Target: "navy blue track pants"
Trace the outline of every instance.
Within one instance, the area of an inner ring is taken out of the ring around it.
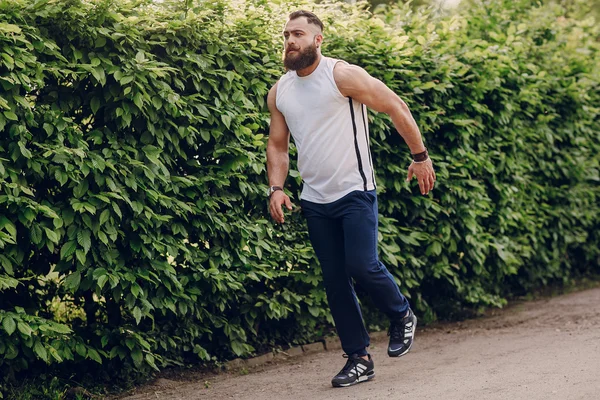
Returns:
[[[319,204],[303,200],[301,202],[303,213],[307,220],[310,239],[321,266],[329,305],[343,349],[346,354],[366,355],[370,341],[364,323],[353,285],[353,279],[366,289],[377,307],[391,318],[402,318],[408,309],[409,305],[392,276],[383,264],[379,261],[377,253],[378,229],[377,192],[373,191],[355,191],[334,202],[326,204]]]

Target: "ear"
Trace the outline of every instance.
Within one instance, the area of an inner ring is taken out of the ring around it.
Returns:
[[[319,33],[315,37],[315,41],[317,48],[320,47],[323,41],[323,35]]]

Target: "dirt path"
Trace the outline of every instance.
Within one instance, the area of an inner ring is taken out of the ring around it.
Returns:
[[[380,339],[373,343],[370,350],[374,358],[376,376],[374,380],[347,388],[331,388],[330,379],[345,364],[340,351],[332,351],[297,357],[291,361],[266,366],[245,375],[238,373],[201,377],[195,382],[185,382],[161,379],[151,385],[138,389],[136,394],[125,398],[129,400],[154,399],[204,399],[219,400],[226,399],[255,400],[386,399],[501,400],[571,399],[600,400],[600,287],[558,297],[519,304],[485,318],[449,324],[418,330],[412,351],[404,357],[393,359],[386,356],[386,342]]]

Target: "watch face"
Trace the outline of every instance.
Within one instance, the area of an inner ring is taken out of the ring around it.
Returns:
[[[267,197],[271,197],[270,196],[272,192],[272,188],[270,186],[267,190]]]

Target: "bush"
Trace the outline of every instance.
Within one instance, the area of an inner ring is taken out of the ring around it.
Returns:
[[[57,2],[19,0],[0,3],[1,106],[0,136],[0,291],[0,371],[6,378],[50,364],[72,371],[118,376],[134,371],[144,373],[170,365],[218,362],[280,346],[317,340],[333,329],[319,272],[302,217],[294,211],[283,227],[272,224],[266,212],[265,150],[269,119],[265,104],[266,92],[282,73],[280,32],[291,6],[259,1],[141,4],[64,0]],[[469,308],[504,305],[506,297],[554,282],[565,282],[599,268],[599,178],[599,30],[593,19],[570,19],[571,9],[555,4],[535,6],[523,1],[473,2],[453,16],[398,5],[367,13],[365,2],[354,5],[327,3],[313,6],[327,24],[325,53],[361,65],[401,95],[411,107],[434,159],[439,181],[432,197],[419,196],[415,183],[404,183],[409,153],[386,116],[369,114],[380,201],[380,255],[420,313],[430,321]],[[293,163],[286,189],[297,199],[301,182]],[[368,314],[371,327],[384,323],[378,314]]]

